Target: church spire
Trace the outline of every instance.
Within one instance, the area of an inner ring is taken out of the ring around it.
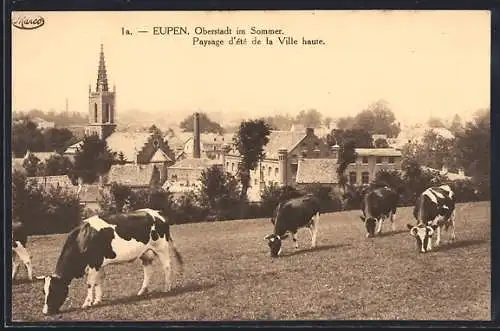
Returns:
[[[108,86],[107,73],[105,63],[104,53],[103,48],[103,44],[101,44],[99,63],[98,72],[97,82],[96,87],[96,91],[101,92],[107,92],[108,90]]]

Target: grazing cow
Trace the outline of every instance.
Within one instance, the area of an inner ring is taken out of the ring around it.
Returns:
[[[441,235],[441,229],[444,227],[447,232],[451,226],[451,241],[455,241],[455,195],[452,189],[447,185],[443,185],[438,187],[432,187],[425,190],[417,199],[413,212],[414,217],[417,221],[417,225],[407,224],[410,234],[416,238],[418,247],[420,252],[424,253],[432,250],[432,237],[436,231],[436,246],[440,245]]]
[[[359,216],[364,223],[367,231],[366,237],[373,237],[377,234],[381,234],[383,222],[386,218],[390,219],[392,231],[395,231],[394,216],[396,212],[398,200],[398,194],[392,189],[386,186],[383,187],[369,190],[363,195],[361,203],[361,208],[363,215]]]
[[[142,209],[131,212],[105,217],[94,216],[85,220],[77,227],[70,232],[65,242],[55,268],[53,276],[37,277],[45,280],[44,287],[45,299],[42,312],[46,314],[57,313],[67,297],[69,285],[73,279],[83,277],[86,272],[88,291],[82,308],[98,304],[102,299],[103,267],[110,264],[125,263],[140,259],[143,265],[144,277],[142,285],[137,295],[142,295],[148,290],[148,286],[152,272],[152,263],[155,257],[158,257],[163,267],[165,279],[165,291],[169,291],[171,287],[171,276],[172,272],[170,263],[169,246],[173,249],[176,258],[182,265],[182,258],[173,243],[171,236],[168,222],[162,217],[158,211],[149,209]]]
[[[316,242],[320,212],[320,203],[315,197],[309,196],[294,198],[280,204],[276,207],[274,216],[271,220],[274,225],[274,232],[265,237],[270,248],[270,253],[273,258],[279,256],[282,250],[282,241],[291,233],[296,248],[298,248],[298,244],[296,235],[298,230],[305,227],[309,228],[312,238],[312,247],[316,247]]]
[[[12,227],[12,280],[14,279],[17,273],[20,263],[18,259],[23,263],[27,270],[29,280],[32,280],[32,270],[31,257],[26,247],[28,237],[25,228],[23,224],[19,222],[13,222]]]

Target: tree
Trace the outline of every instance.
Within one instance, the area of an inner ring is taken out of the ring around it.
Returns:
[[[481,186],[483,191],[488,191],[491,173],[490,166],[491,155],[490,146],[490,109],[485,109],[477,111],[472,121],[467,122],[463,133],[457,136],[457,155],[460,163],[464,168],[468,174],[472,176],[474,181]]]
[[[445,124],[444,124],[442,119],[435,117],[430,117],[427,122],[427,125],[432,128],[438,128],[445,127]]]
[[[250,182],[250,171],[255,169],[260,161],[264,158],[264,146],[269,142],[270,127],[261,119],[259,120],[242,121],[237,133],[234,138],[235,145],[242,158],[242,159],[238,167],[238,178],[241,183],[241,199],[245,199],[247,196],[247,192]]]
[[[331,147],[335,144],[341,145],[346,143],[350,141],[354,142],[354,148],[373,148],[373,140],[370,134],[364,130],[358,129],[349,129],[345,130],[341,129],[333,129],[329,135],[327,135],[327,142]]]
[[[81,145],[77,150],[74,159],[74,172],[77,177],[82,178],[84,183],[92,183],[96,181],[99,176],[108,172],[115,157],[113,153],[108,149],[106,141],[101,139],[96,135],[85,136]]]
[[[401,130],[399,123],[396,123],[396,119],[394,113],[389,107],[387,102],[383,100],[373,103],[366,109],[357,114],[354,120],[355,122],[354,127],[360,129],[367,131],[370,134],[386,134],[390,138],[397,137]]]
[[[268,124],[269,128],[275,130],[277,130],[288,131],[293,123],[293,119],[288,115],[289,114],[285,115],[278,114],[278,115],[269,116],[262,118],[263,121]]]
[[[239,207],[238,203],[240,194],[237,180],[233,176],[228,173],[223,171],[219,166],[215,165],[203,171],[201,175],[200,201],[202,206],[209,209],[219,216],[231,216],[232,212]]]
[[[316,110],[314,109],[310,109],[306,111],[302,110],[297,116],[295,122],[296,123],[304,125],[306,127],[312,127],[312,128],[320,126],[322,122],[322,114]]]
[[[73,165],[71,161],[68,157],[57,154],[51,156],[45,163],[44,172],[46,176],[67,175],[71,173],[73,169]]]
[[[51,128],[43,132],[44,139],[45,151],[56,151],[60,153],[67,147],[68,143],[74,139],[73,133],[69,130],[65,128]]]
[[[374,145],[375,148],[389,148],[389,145],[386,139],[381,138],[377,138],[379,139],[375,140]]]
[[[42,132],[37,128],[37,124],[33,122],[28,119],[23,119],[18,122],[13,124],[12,131],[12,151],[14,155],[19,157],[25,154],[27,150],[35,152],[41,152],[45,150],[45,146],[44,139]]]
[[[329,128],[332,122],[333,122],[333,118],[328,116],[323,119],[323,123],[325,127]]]
[[[461,118],[458,114],[455,114],[454,116],[448,129],[452,132],[454,136],[456,136],[462,134],[464,130],[463,122]]]
[[[345,192],[345,186],[347,182],[347,178],[344,174],[346,169],[348,165],[356,160],[355,142],[351,140],[340,145],[338,161],[337,162],[339,166],[337,168],[337,173],[338,181]]]
[[[30,153],[27,158],[23,161],[23,167],[25,168],[27,176],[29,177],[40,176],[43,174],[44,170],[43,164],[39,158],[34,155],[34,154]]]
[[[151,133],[157,133],[161,136],[162,136],[162,132],[161,131],[157,126],[153,124],[150,128],[149,126],[148,132]]]
[[[356,122],[354,117],[348,116],[346,117],[342,117],[337,120],[337,128],[341,130],[346,130],[351,129],[355,126]]]
[[[456,143],[454,139],[447,139],[436,133],[432,130],[427,130],[424,135],[422,142],[409,142],[404,147],[402,153],[405,158],[410,158],[422,165],[436,169],[440,169],[445,166],[452,171],[457,171],[459,167],[457,158]]]
[[[201,112],[199,115],[199,124],[201,133],[215,133],[222,134],[224,131],[220,124],[211,120],[206,113]],[[182,121],[179,126],[183,131],[188,132],[193,132],[194,128],[193,127],[194,114],[191,114]]]

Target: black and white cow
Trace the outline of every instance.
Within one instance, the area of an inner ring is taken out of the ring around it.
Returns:
[[[131,262],[138,259],[142,262],[144,273],[144,279],[138,295],[142,295],[147,291],[152,271],[152,262],[157,256],[163,267],[165,279],[165,291],[171,291],[171,274],[172,274],[169,248],[172,248],[179,263],[182,264],[182,258],[173,243],[170,233],[169,224],[158,211],[149,209],[140,209],[129,213],[117,214],[106,217],[93,216],[85,220],[69,233],[57,262],[54,275],[36,278],[45,280],[44,287],[45,299],[42,313],[47,314],[58,312],[67,297],[69,285],[73,279],[82,277],[87,273],[87,281],[88,291],[82,307],[83,308],[100,303],[103,295],[102,286],[104,276],[103,269],[106,265]]]
[[[27,270],[29,280],[32,280],[33,276],[32,266],[31,261],[31,256],[26,246],[28,237],[26,230],[23,224],[19,222],[13,222],[12,225],[12,280],[14,279],[17,273],[20,264],[19,260],[23,263]]]
[[[265,238],[268,242],[270,249],[270,253],[272,257],[276,257],[280,255],[282,250],[282,241],[291,233],[296,248],[298,248],[297,233],[300,228],[308,228],[312,237],[311,247],[315,247],[316,243],[319,219],[320,219],[320,203],[315,197],[309,196],[302,197],[294,198],[280,204],[276,207],[274,216],[271,220],[274,225],[274,229],[273,233],[266,236]]]
[[[455,241],[455,218],[456,214],[455,205],[455,194],[449,185],[444,185],[437,187],[432,187],[425,190],[417,199],[413,212],[414,217],[417,221],[417,225],[407,224],[410,234],[416,238],[418,247],[420,252],[424,253],[432,250],[432,237],[436,232],[436,240],[435,245],[438,246],[441,240],[441,229],[443,228],[447,231],[451,226],[451,241]]]
[[[390,219],[392,231],[395,231],[395,225],[394,218],[396,211],[399,197],[396,191],[386,186],[379,188],[367,190],[363,196],[361,202],[361,208],[362,214],[360,217],[364,224],[367,232],[366,237],[373,237],[377,234],[380,234],[382,230],[382,226],[386,218]]]

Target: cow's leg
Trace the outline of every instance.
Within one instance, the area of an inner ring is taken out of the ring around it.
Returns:
[[[19,264],[17,257],[16,259],[16,254],[17,254],[14,250],[12,253],[12,279],[13,281],[17,273],[19,266],[20,262]]]
[[[101,267],[97,274],[95,286],[95,301],[94,299],[93,305],[96,305],[102,302],[103,292],[102,287],[105,275],[103,268]]]
[[[314,217],[313,215],[313,220],[309,228],[311,233],[311,248],[316,248],[317,236],[318,229],[320,217],[319,211]]]
[[[376,234],[380,234],[382,230],[382,226],[384,221],[385,216],[381,216],[378,220],[377,222],[378,224],[377,223],[378,226],[376,230]]]
[[[164,289],[165,292],[169,292],[171,290],[172,286],[171,281],[172,277],[172,273],[171,262],[169,251],[169,245],[166,241],[164,245],[162,245],[161,249],[155,250],[155,252],[158,256],[163,268],[165,280]]]
[[[441,226],[437,226],[436,231],[436,239],[435,246],[439,246],[440,245],[441,237]]]
[[[292,233],[292,238],[294,245],[294,246],[297,250],[299,248],[297,235],[297,231]]]
[[[396,231],[395,222],[395,214],[394,210],[391,210],[389,216],[391,223],[391,229],[394,233]]]
[[[21,243],[17,242],[18,243],[16,248],[14,248],[15,251],[17,255],[23,263],[27,270],[29,280],[32,280],[33,276],[32,275],[32,268],[31,257],[28,251]]]
[[[89,268],[87,272],[87,295],[81,308],[85,308],[93,305],[94,299],[94,290],[98,281],[99,275],[99,271],[93,268]]]
[[[142,285],[137,295],[140,296],[148,292],[148,287],[151,277],[153,270],[153,265],[152,267],[153,260],[145,258],[141,258],[141,260],[143,267],[144,277]]]
[[[451,232],[451,236],[450,240],[452,241],[456,241],[455,226],[456,210],[454,209],[451,215],[450,220]]]

